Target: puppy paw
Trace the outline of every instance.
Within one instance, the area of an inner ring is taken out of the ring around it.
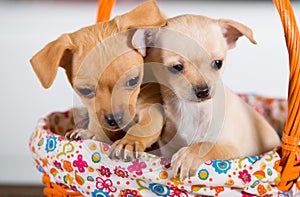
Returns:
[[[93,134],[92,136],[88,131],[89,130],[81,129],[76,129],[74,130],[73,130],[69,132],[66,133],[65,136],[67,139],[72,140],[80,140],[91,139],[93,138]]]
[[[179,176],[179,180],[182,181],[186,178],[189,178],[196,175],[196,173],[200,165],[201,164],[207,160],[207,154],[209,151],[209,149],[203,150],[200,148],[202,144],[198,143],[194,144],[189,147],[185,147],[181,148],[178,152],[174,154],[171,161],[172,171],[173,176],[175,177]]]
[[[130,162],[135,160],[141,156],[141,153],[145,151],[145,147],[144,146],[141,142],[137,141],[129,140],[131,139],[126,139],[126,135],[124,138],[115,142],[112,146],[110,150],[109,157],[112,159],[117,160],[121,160],[125,162]]]

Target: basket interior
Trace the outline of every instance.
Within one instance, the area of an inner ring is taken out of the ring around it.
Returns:
[[[261,96],[244,94],[239,94],[239,96],[265,118],[277,132],[281,138],[281,136],[284,128],[287,115],[287,102],[285,99],[271,98]],[[50,131],[56,134],[64,136],[66,132],[77,128],[87,128],[89,122],[88,118],[88,114],[86,108],[74,108],[70,110],[65,112],[54,112],[50,114],[47,118],[47,124],[49,127]]]

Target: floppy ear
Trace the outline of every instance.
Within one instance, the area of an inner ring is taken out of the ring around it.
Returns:
[[[145,57],[146,55],[146,51],[147,47],[153,47],[155,42],[155,35],[157,31],[157,29],[145,28],[147,29],[137,29],[134,33],[131,41],[133,48],[135,48],[141,55]]]
[[[153,27],[162,26],[166,24],[166,20],[165,16],[161,13],[156,2],[154,0],[150,0],[142,4],[131,11],[115,18],[116,23],[120,31],[127,30],[132,28],[141,27]]]
[[[44,88],[49,88],[52,84],[57,73],[58,66],[65,68],[70,81],[72,72],[71,70],[72,66],[72,51],[75,48],[68,34],[64,34],[57,39],[47,44],[44,48],[34,55],[30,61],[33,68],[36,74]]]
[[[252,30],[248,27],[242,24],[232,20],[220,19],[218,21],[222,29],[223,36],[224,36],[227,42],[228,46],[229,49],[234,48],[237,40],[238,40],[238,38],[244,35],[254,44],[256,44],[256,42],[253,36],[253,34]]]

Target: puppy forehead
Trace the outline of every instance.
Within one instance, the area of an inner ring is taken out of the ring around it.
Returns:
[[[76,82],[81,84],[86,83],[90,83],[97,84],[100,77],[105,70],[110,70],[111,75],[117,75],[122,72],[126,72],[129,68],[135,65],[140,65],[143,63],[143,59],[141,55],[134,50],[128,45],[126,33],[118,33],[110,36],[105,39],[96,36],[96,31],[92,34],[88,31],[91,36],[87,36],[87,34],[84,34],[86,39],[80,45],[80,46],[76,52],[76,58],[75,64],[73,68],[74,75],[76,79]]]
[[[69,34],[72,42],[76,49],[73,51],[74,55],[73,59],[73,71],[75,75],[77,72],[82,66],[83,63],[84,65],[86,60],[92,62],[94,57],[102,56],[103,61],[102,62],[106,61],[106,62],[112,59],[120,53],[120,51],[128,50],[126,34],[119,32],[115,23],[113,19],[112,21],[108,21],[82,28],[74,32]]]
[[[101,23],[100,23],[82,28],[70,34],[72,40],[76,46],[89,47],[93,47],[102,42],[107,38],[115,34],[117,34],[118,30],[116,24],[112,21],[106,21]]]
[[[121,80],[129,76],[134,77],[141,72],[141,71],[143,67],[143,58],[140,54],[135,51],[131,51],[123,54],[119,56],[113,61],[112,61],[110,65],[108,65],[103,74],[104,75],[108,74],[109,75],[114,77],[117,79]],[[135,76],[130,76],[133,75]],[[114,81],[116,80],[111,80]]]
[[[120,83],[120,81],[128,80],[129,77],[134,77],[142,72],[143,64],[143,59],[141,55],[135,51],[132,50],[127,52],[116,57],[112,60],[109,63],[102,58],[98,55],[93,58],[89,58],[85,60],[78,72],[76,77],[76,81],[75,81],[78,86],[82,85],[95,86],[93,87],[100,86],[99,88],[112,88],[116,83]]]
[[[167,35],[164,36],[167,40],[173,37],[177,39],[179,43],[185,46],[181,48],[184,54],[185,52],[187,57],[192,56],[200,55],[205,53],[213,59],[224,57],[226,55],[227,47],[226,41],[223,36],[221,28],[215,19],[211,19],[203,16],[183,15],[185,16],[176,17],[169,20],[167,29],[169,30],[168,34],[174,34],[168,36]],[[166,44],[170,43],[170,41],[165,41]],[[177,51],[180,51],[177,45]]]

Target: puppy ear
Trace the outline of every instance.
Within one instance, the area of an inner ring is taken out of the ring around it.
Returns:
[[[248,27],[242,24],[232,20],[220,19],[218,21],[222,29],[223,36],[224,36],[227,42],[229,49],[234,48],[237,40],[238,40],[239,37],[245,35],[253,44],[257,44],[253,36],[253,34],[252,30]]]
[[[133,35],[132,38],[132,44],[133,48],[135,48],[141,55],[145,57],[146,55],[146,51],[147,47],[153,47],[155,42],[154,43],[155,35],[155,30],[153,29],[137,29]]]
[[[161,13],[157,4],[154,0],[150,0],[142,4],[131,11],[123,15],[119,16],[115,18],[116,22],[117,25],[120,31],[138,27],[151,27],[164,26],[166,23],[166,17]]]
[[[52,84],[57,73],[58,66],[65,68],[68,76],[69,80],[71,79],[72,57],[72,51],[75,48],[68,34],[64,34],[57,39],[47,44],[44,48],[34,55],[30,61],[33,68],[36,74],[44,88],[49,88]]]

